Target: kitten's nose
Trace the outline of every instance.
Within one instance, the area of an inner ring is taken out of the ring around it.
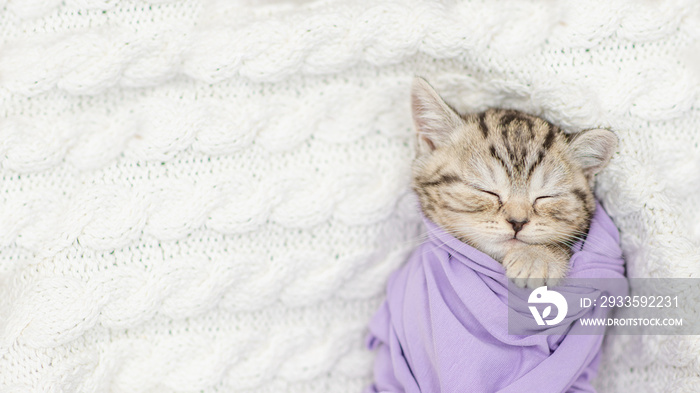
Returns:
[[[511,219],[506,220],[511,224],[516,234],[521,230],[523,226],[529,222],[527,219],[520,221],[521,220]]]

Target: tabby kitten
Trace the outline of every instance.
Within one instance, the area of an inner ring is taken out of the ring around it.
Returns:
[[[424,79],[415,78],[412,90],[412,112],[418,134],[417,155],[413,165],[413,187],[418,196],[425,215],[455,237],[492,257],[503,264],[507,275],[520,287],[537,287],[543,285],[554,285],[566,275],[571,255],[570,247],[578,239],[585,237],[595,206],[592,190],[593,176],[606,165],[616,148],[617,138],[612,132],[604,129],[594,129],[570,135],[543,119],[514,110],[490,109],[479,114],[461,115],[448,105]]]

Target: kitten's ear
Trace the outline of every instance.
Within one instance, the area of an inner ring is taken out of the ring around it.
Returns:
[[[450,135],[453,130],[458,127],[462,120],[460,116],[448,105],[444,101],[424,78],[416,77],[413,81],[411,97],[412,111],[414,123],[418,134],[418,149],[419,155],[431,152],[438,147],[449,143]]]
[[[580,132],[574,136],[569,145],[569,148],[573,158],[578,162],[586,176],[591,176],[597,173],[606,166],[616,149],[618,141],[617,136],[611,131],[604,129],[593,129]]]

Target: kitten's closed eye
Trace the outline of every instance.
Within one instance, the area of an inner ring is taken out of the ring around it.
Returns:
[[[497,198],[499,204],[502,204],[501,196],[495,192],[490,191],[476,187],[474,187],[474,188],[483,193],[488,194]]]
[[[555,198],[559,196],[560,196],[560,194],[557,194],[553,195],[546,195],[537,197],[534,202],[535,203],[540,200]]]

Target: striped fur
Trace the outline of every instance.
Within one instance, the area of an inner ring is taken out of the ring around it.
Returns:
[[[514,110],[492,109],[477,114],[461,115],[443,101],[427,82],[417,77],[412,92],[413,115],[418,134],[418,154],[413,166],[413,185],[425,215],[458,238],[503,263],[507,274],[520,286],[538,286],[548,283],[552,285],[565,276],[570,256],[570,245],[585,235],[596,204],[591,189],[593,175],[605,166],[616,148],[617,138],[609,130],[592,130],[573,135],[564,133],[560,128],[538,117]]]

